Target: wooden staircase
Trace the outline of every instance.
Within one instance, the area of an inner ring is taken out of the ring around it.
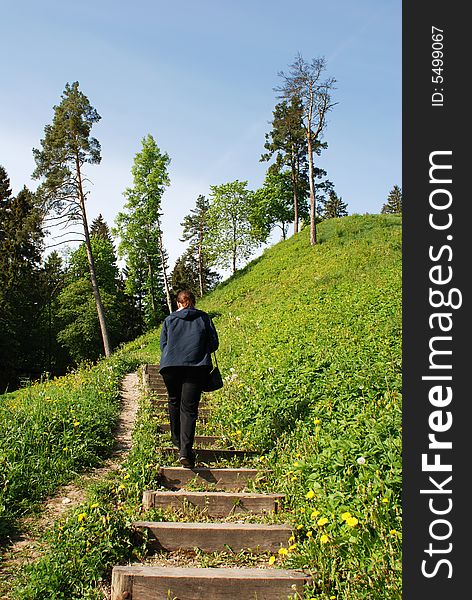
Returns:
[[[260,470],[253,468],[220,468],[216,465],[198,466],[199,462],[214,463],[233,458],[243,460],[255,456],[252,452],[219,448],[195,448],[197,466],[193,469],[171,466],[161,467],[158,481],[165,490],[146,490],[143,494],[143,509],[159,508],[166,510],[201,511],[205,518],[224,519],[220,522],[162,522],[138,521],[132,524],[138,536],[145,536],[149,550],[160,552],[193,551],[197,549],[203,552],[276,552],[283,546],[288,546],[292,533],[290,525],[225,521],[234,515],[268,515],[277,513],[283,505],[284,494],[265,494],[244,492],[247,484],[261,476]],[[265,568],[201,568],[132,564],[113,567],[111,600],[285,600],[289,597],[302,599],[304,585],[311,580],[304,572],[269,567]],[[166,409],[161,396],[166,393],[163,381],[159,374],[158,365],[146,365],[143,376],[144,385],[160,396],[152,402],[161,403],[153,408]],[[219,440],[214,436],[199,436],[198,445],[208,438],[213,444]],[[171,458],[179,451],[173,448],[164,448]],[[206,491],[191,491],[192,483]],[[159,428],[163,432],[168,430],[164,423]],[[212,418],[208,409],[207,418]]]

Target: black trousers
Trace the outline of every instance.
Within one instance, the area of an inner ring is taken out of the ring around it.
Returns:
[[[168,402],[172,443],[180,448],[180,456],[191,458],[199,404],[201,397],[203,383],[209,373],[210,367],[166,367],[161,371],[168,393]]]

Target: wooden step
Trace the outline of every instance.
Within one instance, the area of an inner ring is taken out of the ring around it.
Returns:
[[[183,487],[191,481],[195,480],[199,484],[211,484],[220,489],[235,491],[243,489],[249,480],[254,479],[259,473],[258,469],[240,468],[233,468],[223,469],[198,467],[191,469],[180,467],[162,467],[159,471],[160,484],[169,489],[179,489]]]
[[[200,549],[205,552],[232,551],[237,553],[243,550],[250,550],[254,552],[275,552],[282,546],[288,546],[292,530],[288,525],[245,524],[237,523],[190,523],[138,521],[132,524],[135,530],[148,533],[147,543],[151,549],[168,551]]]
[[[144,372],[149,374],[152,373],[158,373],[159,375],[159,371],[160,365],[158,364],[146,364],[144,367]]]
[[[164,600],[168,598],[184,600],[286,600],[288,596],[303,595],[304,584],[312,582],[305,573],[293,570],[246,568],[193,568],[155,567],[143,565],[115,566],[112,572],[111,600]]]
[[[156,408],[168,409],[168,403],[167,394],[159,394],[155,395],[151,398],[152,406]],[[199,404],[199,414],[202,410],[204,411],[209,410],[207,403],[203,402]],[[165,395],[165,398],[161,397]]]
[[[251,451],[243,450],[213,449],[209,448],[193,448],[196,455],[196,462],[200,461],[205,463],[216,462],[223,460],[230,460],[234,458],[238,458],[242,459],[253,458],[259,456],[259,453]],[[178,455],[179,451],[177,448],[169,447],[163,447],[162,451]]]
[[[195,444],[210,445],[216,443],[221,443],[223,437],[219,436],[196,435],[194,438],[194,442]]]
[[[209,408],[200,408],[198,411],[198,419],[208,419],[211,413],[211,409]],[[152,405],[156,410],[157,411],[164,411],[168,410],[168,404],[166,400],[165,404],[157,404],[158,401],[154,401],[153,403],[152,401]]]
[[[194,439],[194,443],[196,444],[209,445],[207,444],[221,443],[223,437],[219,436],[195,435]],[[158,429],[159,433],[164,433],[170,431],[170,424],[159,424]]]
[[[234,514],[246,513],[259,514],[270,512],[277,512],[281,505],[285,496],[281,494],[269,494],[217,492],[192,492],[183,490],[173,491],[158,491],[146,490],[143,494],[143,508],[148,509],[152,508],[171,509],[181,509],[187,504],[205,511],[209,516],[224,517]]]
[[[170,424],[168,423],[161,423],[156,426],[159,433],[163,433],[170,432]],[[205,420],[204,418],[202,422],[200,419],[197,422],[197,427],[198,429],[199,425],[203,425],[205,424]],[[165,416],[161,414],[158,416],[162,417]],[[207,437],[205,436],[200,436],[203,437]],[[197,436],[195,436],[196,440]]]
[[[203,425],[208,423],[208,416],[205,414],[202,415],[199,413],[197,421],[197,427],[199,424]],[[169,417],[168,412],[167,413],[161,408],[157,410],[156,411],[156,415],[157,417],[165,419]],[[158,427],[162,427],[162,431],[170,431],[170,425],[167,423],[163,423],[158,425]]]

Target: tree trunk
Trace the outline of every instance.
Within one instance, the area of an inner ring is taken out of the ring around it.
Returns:
[[[203,262],[203,234],[202,227],[200,227],[200,232],[198,250],[198,271],[199,277],[200,297],[204,296],[204,285]]]
[[[91,245],[85,206],[85,199],[83,191],[81,176],[80,165],[78,159],[76,161],[77,176],[79,195],[79,201],[82,215],[82,219],[84,230],[86,250],[89,265],[90,277],[100,325],[105,355],[107,357],[111,356],[111,351],[106,323],[105,315],[97,280],[96,277],[94,260]]]
[[[170,314],[172,311],[172,301],[170,291],[170,287],[168,281],[166,269],[166,263],[163,242],[162,236],[162,232],[160,229],[160,224],[158,219],[159,235],[158,233],[160,255],[161,257],[161,265],[166,296],[166,299]]]
[[[308,149],[309,171],[310,201],[310,244],[314,246],[317,242],[316,235],[316,222],[315,215],[316,217],[314,172],[313,161],[313,146],[311,132],[311,126],[312,104],[308,107],[307,120],[307,143]]]
[[[293,190],[294,214],[294,234],[298,233],[298,224],[299,219],[298,214],[298,185],[296,168],[295,159],[295,154],[294,149],[292,144],[291,169],[291,174]]]
[[[155,291],[154,280],[154,274],[152,266],[152,262],[150,257],[148,257],[148,272],[150,284],[151,304],[153,315],[155,315],[156,311]]]

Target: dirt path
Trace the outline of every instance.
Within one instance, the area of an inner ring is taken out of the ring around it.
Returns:
[[[45,500],[39,512],[39,516],[25,518],[19,522],[20,533],[12,541],[11,545],[4,551],[0,561],[0,600],[9,600],[8,592],[10,581],[20,572],[24,565],[29,564],[41,555],[43,548],[40,538],[67,510],[78,505],[85,500],[87,487],[91,483],[99,480],[112,471],[118,469],[131,449],[132,441],[132,433],[138,408],[138,400],[140,393],[139,379],[137,373],[132,373],[124,376],[121,387],[121,409],[120,416],[116,431],[116,445],[112,455],[105,463],[103,467],[94,470],[82,476],[74,483],[60,487],[55,495]]]

